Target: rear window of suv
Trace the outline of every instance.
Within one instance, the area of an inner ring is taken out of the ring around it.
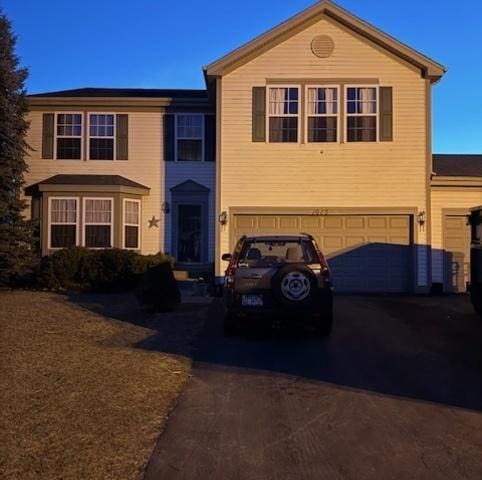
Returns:
[[[292,263],[312,264],[318,262],[316,253],[311,242],[307,240],[299,240],[301,241],[291,240],[287,241],[281,240],[261,240],[247,241],[244,244],[240,254],[238,267],[261,268],[287,264]]]

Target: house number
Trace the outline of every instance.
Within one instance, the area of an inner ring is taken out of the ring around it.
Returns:
[[[315,209],[312,211],[312,215],[315,216],[327,216],[329,212],[327,211],[329,210],[321,209]]]

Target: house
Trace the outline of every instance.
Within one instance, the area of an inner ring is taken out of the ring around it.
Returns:
[[[206,90],[79,89],[29,96],[31,125],[28,140],[35,151],[30,155],[26,194],[31,198],[31,215],[40,220],[43,255],[70,244],[96,248],[123,247],[146,253],[164,251],[173,254],[182,268],[204,270],[212,265],[218,280],[226,267],[221,258],[243,234],[312,232],[329,258],[338,291],[371,292],[428,292],[434,283],[449,291],[464,291],[467,268],[467,211],[482,200],[482,156],[432,156],[431,106],[432,88],[444,75],[444,67],[328,1],[321,1],[205,68]]]

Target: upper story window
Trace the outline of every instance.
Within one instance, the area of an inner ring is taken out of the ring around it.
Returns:
[[[178,114],[176,117],[176,157],[177,161],[203,161],[203,145],[204,131],[203,133],[204,118],[204,114]]]
[[[378,110],[377,87],[348,87],[346,91],[347,138],[347,142],[377,142],[377,124]]]
[[[114,160],[115,156],[114,152],[115,146],[115,140],[114,136],[115,128],[115,114],[89,114],[89,160]]]
[[[338,138],[337,132],[338,128],[338,101],[339,95],[337,87],[309,87],[307,91],[307,141],[310,143],[337,142]]]
[[[298,137],[299,93],[299,87],[278,87],[274,88],[269,88],[268,104],[269,130],[269,142],[274,143],[298,143]]]
[[[82,155],[82,114],[78,113],[59,113],[56,118],[57,122],[56,131],[56,158],[63,160],[80,160]]]
[[[49,248],[67,248],[77,245],[78,208],[78,198],[65,198],[50,198],[49,213]]]
[[[112,226],[113,214],[113,198],[84,198],[84,246],[90,248],[111,248],[113,244],[113,230]]]

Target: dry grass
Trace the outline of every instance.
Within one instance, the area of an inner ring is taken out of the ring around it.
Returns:
[[[155,317],[143,315],[128,296],[108,297],[82,297],[73,300],[52,294],[32,292],[0,292],[0,477],[5,480],[54,479],[135,479],[140,478],[169,412],[188,378],[191,362],[187,354],[186,339],[193,335],[202,321],[199,308],[194,312]],[[109,312],[112,317],[132,320],[131,324],[92,311]],[[184,320],[183,331],[179,331],[180,320]]]

